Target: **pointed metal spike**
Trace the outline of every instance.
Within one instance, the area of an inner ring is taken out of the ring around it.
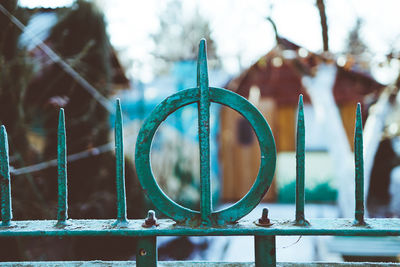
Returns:
[[[356,116],[355,131],[354,142],[355,164],[355,225],[365,225],[364,216],[364,171],[363,148],[363,135],[361,109],[360,103],[357,104]]]
[[[357,103],[356,114],[356,125],[360,130],[360,126],[362,131],[362,124],[361,109],[361,104],[359,103]]]
[[[303,96],[301,93],[299,97],[298,108],[297,126],[296,149],[296,204],[295,225],[308,225],[308,223],[305,219],[304,211],[305,199],[305,129],[303,100]]]
[[[58,129],[57,136],[58,140],[57,150],[58,184],[58,198],[57,221],[57,225],[61,226],[66,224],[66,221],[68,217],[68,206],[67,201],[68,197],[67,186],[67,157],[66,138],[65,119],[64,110],[65,109],[61,108],[59,114]]]
[[[9,226],[12,218],[12,209],[10,176],[9,165],[9,153],[7,133],[3,124],[0,128],[0,176],[1,198],[1,206],[2,226]]]
[[[208,71],[207,54],[207,50],[206,41],[203,37],[200,42],[197,63],[197,87],[202,87],[205,89],[206,87],[208,91]]]
[[[200,161],[200,182],[201,192],[200,211],[202,224],[207,225],[211,224],[211,214],[212,208],[211,193],[210,170],[210,145],[209,140],[210,136],[209,127],[210,113],[209,115],[210,99],[208,83],[207,55],[206,52],[206,43],[205,39],[201,39],[199,46],[199,52],[197,64],[197,85],[200,91],[200,100],[198,104],[198,111],[199,139]]]
[[[116,109],[115,132],[115,143],[116,165],[116,179],[117,201],[117,218],[116,225],[126,224],[127,222],[126,200],[125,177],[125,171],[124,167],[125,163],[124,161],[123,132],[123,128],[122,111],[121,106],[120,99],[116,99]]]

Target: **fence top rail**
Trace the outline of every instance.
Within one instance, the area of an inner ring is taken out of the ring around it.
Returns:
[[[95,261],[56,261],[34,262],[18,262],[18,267],[31,267],[36,266],[43,267],[64,266],[75,267],[79,267],[83,266],[88,267],[92,266],[97,267],[122,266],[122,267],[129,266],[137,266],[136,261],[101,261],[97,260]],[[395,266],[400,266],[400,264],[396,263],[374,262],[353,262],[349,263],[347,262],[339,263],[327,262],[307,263],[281,262],[276,264],[277,267],[328,267],[326,266],[351,267],[355,266],[370,267]],[[254,262],[227,262],[193,261],[160,261],[158,266],[163,267],[178,267],[180,266],[189,267],[254,267],[255,266]],[[14,267],[16,263],[14,262],[4,262],[0,263],[0,267]]]
[[[116,225],[114,220],[70,220],[69,224],[63,227],[56,227],[56,220],[28,221],[15,221],[10,227],[1,227],[0,233],[0,237],[11,236],[134,236],[138,237],[149,236],[226,236],[248,235],[259,236],[284,235],[324,235],[347,236],[400,236],[400,219],[366,219],[367,226],[354,225],[353,219],[323,219],[309,219],[310,225],[306,227],[294,225],[292,220],[271,220],[271,225],[267,227],[258,226],[254,221],[241,219],[237,224],[228,224],[222,227],[218,226],[197,226],[178,225],[173,220],[167,219],[159,219],[156,226],[145,228],[143,226],[144,220],[131,220],[123,227]]]

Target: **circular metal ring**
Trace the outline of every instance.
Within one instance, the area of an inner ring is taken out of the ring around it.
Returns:
[[[210,87],[210,101],[227,106],[237,111],[249,121],[256,134],[259,143],[261,155],[259,171],[256,180],[247,194],[237,202],[228,208],[211,213],[212,223],[220,225],[227,223],[233,223],[244,216],[251,212],[262,199],[271,185],[274,174],[276,162],[276,149],[274,139],[272,133],[268,124],[261,113],[249,102],[241,96],[225,89]],[[168,97],[157,106],[146,120],[139,132],[136,144],[135,161],[138,178],[146,194],[155,206],[167,216],[179,223],[196,223],[200,221],[200,212],[183,207],[172,200],[165,194],[158,185],[152,172],[150,161],[150,153],[152,141],[156,131],[162,122],[173,112],[182,107],[199,101],[200,97],[200,92],[199,87],[183,90]]]

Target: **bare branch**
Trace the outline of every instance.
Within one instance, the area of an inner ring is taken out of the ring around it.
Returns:
[[[321,22],[322,31],[323,43],[323,51],[327,52],[328,50],[329,52],[328,39],[328,30],[327,19],[326,15],[325,8],[324,0],[316,0],[316,4],[319,11]]]

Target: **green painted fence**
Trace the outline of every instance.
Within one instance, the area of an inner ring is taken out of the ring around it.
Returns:
[[[141,184],[148,197],[158,209],[170,219],[157,219],[153,210],[149,211],[147,218],[140,220],[127,220],[126,207],[121,106],[118,99],[116,105],[115,149],[116,157],[117,218],[113,220],[68,220],[66,140],[64,110],[60,110],[58,130],[58,201],[57,220],[27,221],[12,221],[10,174],[7,135],[4,125],[0,130],[0,163],[1,209],[2,221],[0,229],[0,237],[42,236],[129,236],[138,238],[135,266],[146,267],[157,266],[157,248],[156,244],[158,236],[254,236],[254,244],[255,258],[254,263],[172,262],[158,264],[163,266],[304,266],[304,264],[286,263],[276,263],[276,253],[275,238],[280,235],[327,235],[350,236],[400,236],[400,219],[364,219],[363,151],[362,128],[360,105],[357,106],[357,112],[355,136],[355,218],[341,219],[306,219],[304,212],[305,193],[304,195],[305,129],[302,95],[299,100],[296,153],[296,211],[293,217],[286,220],[276,220],[268,217],[268,210],[265,208],[257,221],[241,219],[257,206],[270,187],[274,174],[276,162],[276,152],[274,139],[267,122],[258,110],[244,98],[230,91],[219,88],[209,87],[205,40],[201,40],[199,50],[197,80],[197,87],[181,91],[167,98],[157,106],[144,123],[137,138],[135,158],[136,170]],[[226,105],[240,113],[251,123],[259,142],[261,154],[259,171],[256,180],[248,193],[239,201],[226,209],[215,211],[212,204],[210,183],[209,112],[210,102]],[[200,211],[190,210],[178,204],[165,195],[158,185],[152,173],[150,162],[150,151],[153,138],[158,126],[172,113],[183,106],[198,102],[199,118],[199,133],[201,184],[201,200]],[[88,262],[19,263],[22,266],[46,266],[50,264],[71,266],[92,265],[103,266],[107,265],[123,266],[134,262],[107,262],[94,261]],[[309,263],[313,266],[347,266],[350,264],[330,263]],[[2,263],[7,266],[14,263]]]

